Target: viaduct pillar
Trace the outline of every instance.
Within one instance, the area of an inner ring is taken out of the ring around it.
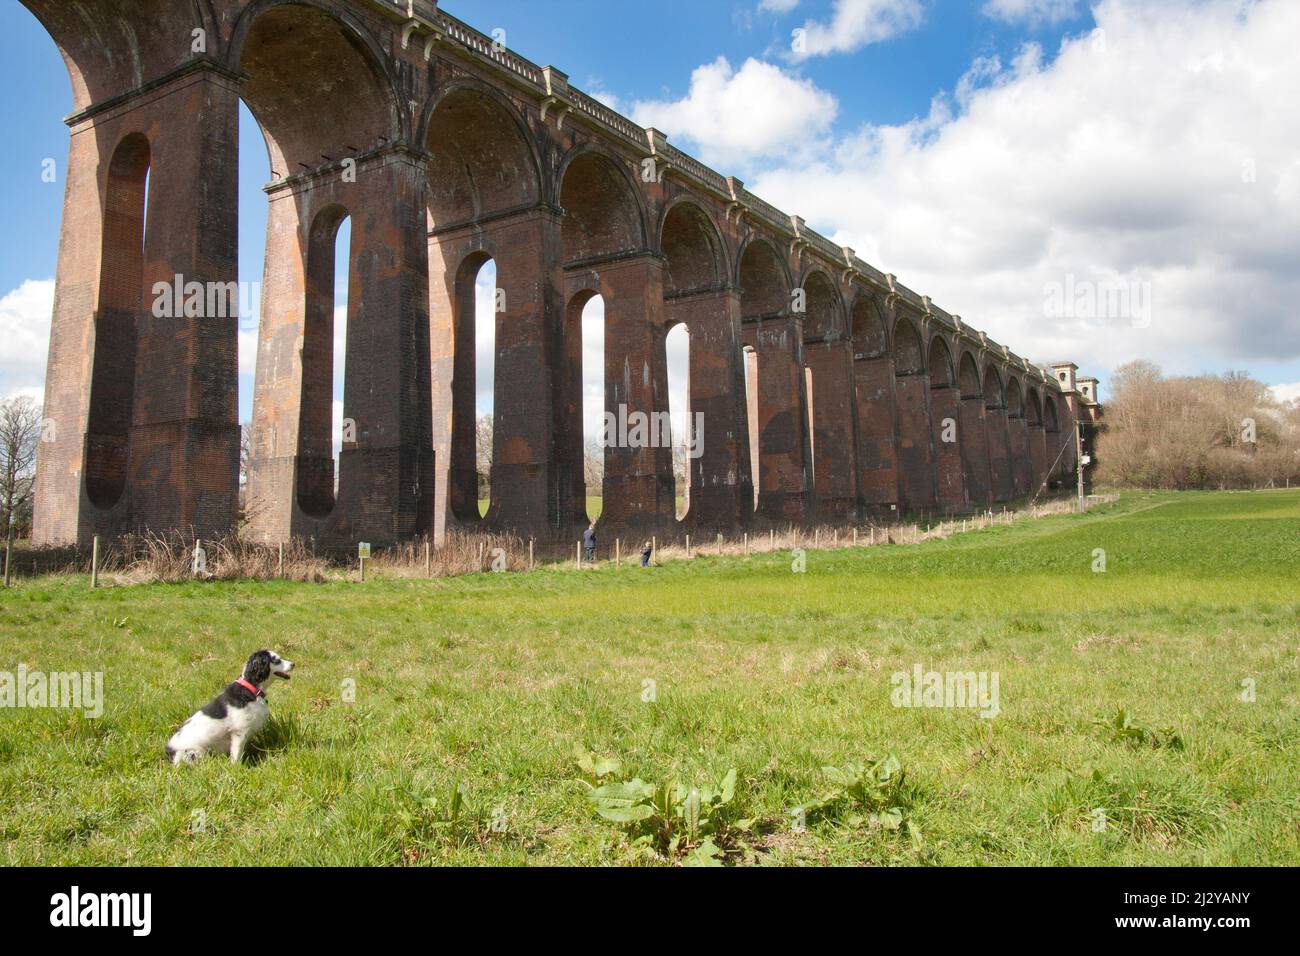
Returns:
[[[88,543],[96,533],[192,528],[199,535],[223,534],[233,529],[238,506],[239,425],[237,415],[237,217],[238,79],[206,59],[193,63],[138,91],[81,112],[69,120],[72,131],[44,406],[46,419],[34,503],[36,544]]]

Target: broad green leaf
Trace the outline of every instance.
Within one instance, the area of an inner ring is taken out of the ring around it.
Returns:
[[[734,797],[737,778],[737,772],[736,768],[731,768],[722,781],[721,788],[721,800],[723,804],[729,803]]]
[[[620,823],[640,822],[654,815],[654,809],[644,804],[639,804],[625,807],[605,806],[596,806],[596,812],[602,817],[613,822]]]

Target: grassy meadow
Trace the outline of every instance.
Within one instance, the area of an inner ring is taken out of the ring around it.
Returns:
[[[571,567],[444,580],[156,585],[88,590],[84,577],[26,579],[0,597],[0,671],[103,671],[105,713],[95,720],[68,709],[0,709],[0,864],[662,865],[705,862],[731,865],[1300,864],[1300,491],[1232,494],[1129,494],[1086,515],[1055,515],[914,545],[808,552],[802,574],[790,552],[575,572]],[[274,722],[242,767],[217,758],[183,769],[165,763],[162,744],[187,716],[236,676],[248,653],[267,645],[297,662],[293,681],[269,687]],[[892,676],[923,671],[997,673],[1000,714],[988,720],[972,708],[894,707]]]

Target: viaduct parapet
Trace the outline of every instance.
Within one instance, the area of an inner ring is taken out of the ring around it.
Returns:
[[[1028,495],[1074,468],[1074,424],[1099,415],[1097,384],[1067,362],[1043,370],[778,209],[573,86],[558,68],[533,64],[425,0],[22,0],[52,35],[67,65],[75,97],[45,399],[48,440],[40,446],[35,511],[38,543],[84,543],[94,535],[183,528],[207,537],[231,531],[240,511],[237,318],[212,305],[237,277],[239,101],[261,125],[272,166],[244,530],[254,539],[389,543],[458,526],[565,534],[584,521],[587,494],[604,494],[603,524],[622,532],[672,528],[728,531],[756,524],[970,512]],[[679,323],[690,329],[689,409],[703,421],[702,454],[690,462],[688,513],[677,522],[671,449],[630,443],[607,449],[603,490],[584,486],[581,310],[597,294],[605,300],[605,406],[614,416],[668,411],[666,333]],[[492,510],[480,519],[475,461],[474,277],[488,258],[498,267]],[[333,449],[334,239],[351,217],[344,416],[350,423],[336,473]],[[157,290],[172,283],[207,293],[160,310]]]

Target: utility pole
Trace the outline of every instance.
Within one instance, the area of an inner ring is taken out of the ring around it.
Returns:
[[[1080,420],[1076,425],[1076,432],[1075,436],[1076,442],[1077,479],[1078,497],[1078,508],[1080,513],[1085,513],[1086,509],[1084,482],[1084,472],[1085,464],[1083,454],[1083,445],[1082,441],[1083,429],[1083,424]]]

